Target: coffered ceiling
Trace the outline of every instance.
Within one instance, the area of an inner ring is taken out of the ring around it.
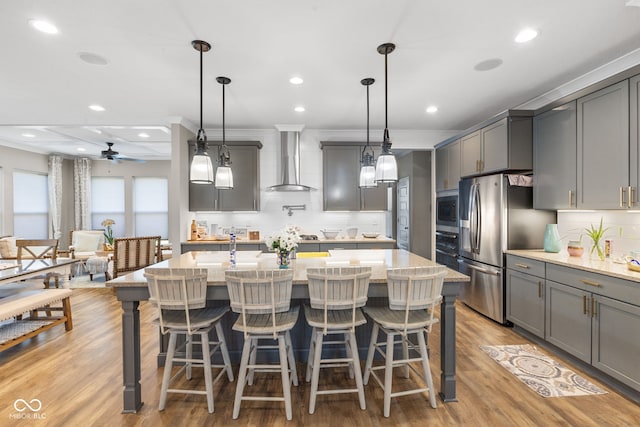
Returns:
[[[626,55],[633,62],[640,62],[640,7],[632,6],[633,0],[346,0],[137,0],[133,1],[63,0],[0,1],[0,49],[3,64],[0,69],[0,143],[35,151],[98,156],[106,141],[113,141],[122,155],[146,158],[169,158],[169,124],[181,119],[199,127],[199,53],[190,46],[193,39],[204,39],[214,46],[204,56],[204,127],[212,130],[222,127],[222,89],[214,78],[227,75],[232,81],[226,92],[226,129],[273,129],[274,123],[299,123],[315,129],[364,129],[366,125],[366,91],[359,81],[367,76],[377,79],[371,87],[371,128],[384,128],[384,57],[375,50],[380,43],[393,42],[398,48],[389,56],[388,117],[392,137],[394,129],[437,130],[464,129],[509,108],[516,108],[561,85]],[[31,19],[43,19],[57,25],[58,34],[40,33],[28,24]],[[526,26],[538,30],[538,37],[527,43],[515,43],[515,35]],[[288,82],[293,75],[305,81],[299,86]],[[98,103],[106,109],[98,113],[87,107]],[[426,113],[427,106],[438,106],[437,113]],[[296,106],[304,106],[305,112],[293,111]]]

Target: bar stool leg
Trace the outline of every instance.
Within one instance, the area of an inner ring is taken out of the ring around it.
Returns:
[[[315,334],[315,341],[316,347],[314,352],[314,356],[312,372],[312,378],[310,394],[309,410],[309,414],[313,414],[315,411],[315,407],[318,387],[320,366],[322,349],[323,335],[321,330],[316,329]]]
[[[215,326],[217,337],[220,344],[220,349],[225,367],[229,381],[232,382],[234,381],[234,377],[231,365],[230,358],[227,347],[226,342],[221,323],[217,322]]]
[[[353,353],[351,348],[350,337],[350,333],[346,332],[342,334],[345,345],[345,347],[346,357],[353,360]],[[349,363],[351,364],[348,364],[348,371],[349,377],[350,379],[354,379],[354,370],[353,363]]]
[[[357,343],[354,330],[348,333],[349,337],[349,345],[351,349],[352,364],[356,383],[358,392],[360,407],[362,410],[366,410],[366,405],[363,385],[362,376],[358,351]]]
[[[393,368],[394,340],[394,335],[391,331],[387,331],[387,343],[385,351],[385,370],[384,393],[384,417],[389,417],[390,411],[391,392],[392,388]]]
[[[241,359],[241,362],[239,371],[234,404],[233,415],[233,419],[237,419],[239,415],[241,401],[242,399],[243,391],[246,381],[247,370],[247,366],[249,358],[249,354],[251,350],[253,337],[252,339],[250,336],[245,338]]]
[[[252,338],[252,344],[250,352],[249,363],[248,379],[247,384],[249,385],[253,385],[254,373],[255,368],[251,367],[256,364],[256,359],[259,345],[259,338]]]
[[[214,411],[213,382],[211,362],[211,358],[209,341],[207,332],[200,333],[202,352],[204,373],[205,379],[205,386],[207,398],[208,409],[209,413],[213,413]],[[191,362],[188,363],[191,365]]]
[[[193,341],[193,337],[187,334],[185,334],[186,338],[186,358],[188,359],[192,359],[193,357],[193,347],[192,349]],[[186,365],[186,376],[187,380],[191,380],[192,378],[192,362],[187,360]],[[204,353],[204,344],[202,350]]]
[[[281,333],[278,337],[279,352],[281,371],[281,375],[283,387],[283,391],[285,403],[285,408],[287,421],[292,419],[292,410],[290,388],[290,383],[288,361],[286,345],[285,338]]]
[[[165,362],[161,392],[159,402],[159,410],[161,411],[165,409],[165,407],[167,396],[167,392],[172,370],[175,351],[176,341],[176,333],[170,333],[167,355]]]
[[[316,335],[316,328],[313,326],[312,331],[310,345],[308,354],[307,359],[307,363],[305,379],[306,382],[310,382],[312,373],[313,363],[316,345],[315,339]]]
[[[285,336],[285,340],[287,347],[287,353],[289,366],[291,373],[291,381],[294,386],[298,386],[298,379],[296,363],[293,351],[292,343],[290,333],[289,331],[286,331]]]
[[[374,322],[372,332],[370,343],[368,350],[367,359],[365,367],[365,371],[363,379],[363,383],[366,385],[368,384],[370,373],[371,375],[371,370],[376,346],[375,345],[377,341],[379,330],[378,324]]]
[[[405,334],[400,334],[401,340],[402,340],[402,344],[403,358],[405,361],[409,359],[408,340],[408,336]],[[409,367],[408,362],[404,364],[403,373],[403,377],[405,378],[409,378],[410,373],[409,372]]]
[[[429,399],[432,409],[437,407],[432,378],[427,351],[424,334],[422,330],[417,333],[422,359],[423,368],[425,373],[425,377],[429,391]]]

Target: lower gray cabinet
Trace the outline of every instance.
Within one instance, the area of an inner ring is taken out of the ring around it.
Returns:
[[[544,338],[545,332],[545,287],[544,278],[542,278],[507,269],[506,274],[507,297],[506,306],[506,316],[508,320],[539,337]]]
[[[594,307],[592,330],[592,365],[615,378],[640,391],[640,307],[639,307],[602,296],[594,296]]]
[[[591,363],[591,335],[590,294],[582,290],[547,280],[546,285],[546,329],[545,333],[547,341],[588,363]]]

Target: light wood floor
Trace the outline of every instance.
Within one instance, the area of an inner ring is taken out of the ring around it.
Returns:
[[[120,307],[110,289],[81,289],[73,291],[72,304],[75,328],[68,334],[59,326],[0,354],[0,425],[77,426],[159,426],[236,425],[375,426],[382,425],[449,426],[454,425],[477,426],[640,426],[640,407],[595,380],[593,381],[609,391],[606,395],[544,399],[520,382],[478,348],[482,344],[517,344],[528,342],[509,329],[496,325],[462,305],[458,306],[457,366],[458,402],[445,404],[438,400],[438,409],[430,408],[424,395],[416,395],[393,399],[390,419],[382,417],[382,391],[373,380],[366,387],[367,411],[359,410],[356,395],[319,396],[315,415],[308,415],[309,385],[303,381],[293,391],[293,421],[287,424],[282,403],[244,402],[238,420],[231,419],[235,384],[222,379],[216,386],[214,415],[209,413],[203,396],[169,395],[166,411],[159,412],[157,408],[162,371],[156,369],[157,329],[149,323],[152,311],[147,303],[141,304],[142,365],[143,407],[138,414],[121,414],[122,399]],[[41,420],[16,419],[13,404],[16,399],[39,399],[42,403]],[[437,327],[429,340],[431,344],[431,362],[436,388],[439,389],[439,341]],[[254,387],[280,394],[279,375],[265,381],[257,381]],[[324,382],[341,382],[345,375],[325,375]],[[203,384],[201,370],[195,370],[193,381]],[[299,377],[304,378],[304,366],[299,364]]]

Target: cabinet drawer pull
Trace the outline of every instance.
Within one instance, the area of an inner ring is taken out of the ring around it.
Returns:
[[[596,287],[600,287],[601,285],[600,283],[593,281],[585,279],[581,279],[581,282],[588,285]]]
[[[522,268],[528,269],[531,267],[525,264],[520,263],[516,263],[515,266]]]
[[[583,314],[587,315],[587,296],[585,295],[583,295]]]

